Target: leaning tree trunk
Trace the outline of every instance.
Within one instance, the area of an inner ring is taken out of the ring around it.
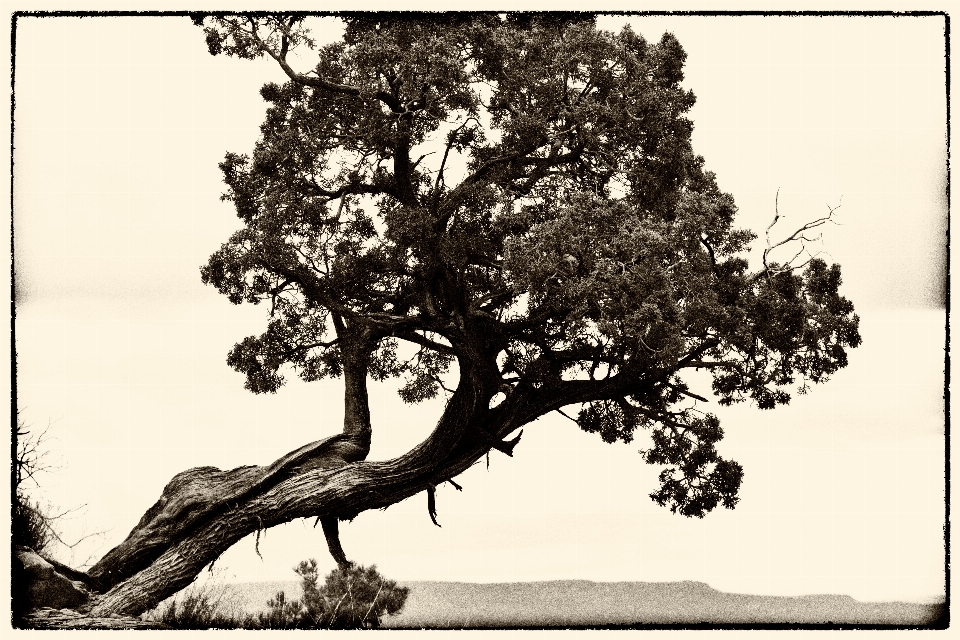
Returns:
[[[191,583],[200,572],[244,536],[299,518],[320,518],[332,553],[339,563],[347,562],[337,538],[337,520],[351,519],[364,510],[385,507],[425,490],[432,494],[434,487],[466,470],[493,447],[510,454],[519,437],[505,443],[502,438],[529,419],[518,396],[490,410],[489,401],[495,391],[483,376],[462,367],[458,386],[431,436],[404,456],[385,462],[363,461],[369,450],[369,415],[358,423],[346,418],[345,433],[299,448],[267,467],[243,467],[226,472],[207,466],[178,474],[124,542],[110,552],[88,571],[91,583],[102,593],[90,615],[140,614]],[[357,383],[355,376],[345,375],[348,408],[352,392],[366,409],[365,370],[356,372],[364,382]]]

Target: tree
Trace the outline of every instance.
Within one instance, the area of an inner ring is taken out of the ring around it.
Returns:
[[[93,613],[138,613],[183,587],[238,539],[296,518],[318,518],[337,564],[350,567],[338,535],[338,522],[426,491],[430,517],[435,519],[434,487],[455,477],[493,449],[511,456],[525,424],[554,411],[578,406],[577,424],[607,442],[630,441],[639,427],[650,431],[652,442],[642,459],[664,467],[653,500],[685,516],[702,517],[718,505],[734,508],[744,471],[715,449],[724,434],[716,417],[696,408],[706,398],[689,386],[689,372],[704,369],[721,404],[749,401],[769,410],[847,365],[846,349],[861,343],[853,305],[839,294],[840,269],[807,252],[808,232],[833,220],[833,210],[775,243],[770,225],[761,267],[751,271],[745,256],[754,233],[734,227],[735,205],[691,148],[693,94],[681,87],[685,54],[672,34],[652,43],[627,28],[617,34],[600,31],[591,16],[554,14],[344,15],[343,41],[320,47],[311,39],[305,15],[224,15],[194,16],[212,53],[251,59],[269,55],[289,79],[261,89],[269,108],[252,155],[228,153],[222,164],[226,192],[244,226],[209,258],[201,277],[235,303],[266,304],[269,318],[264,333],[242,339],[227,356],[253,393],[274,393],[292,371],[308,381],[331,377],[344,381],[344,432],[299,448],[265,467],[190,469],[175,476],[127,539],[87,571],[91,584],[104,593]],[[445,395],[445,408],[430,436],[407,453],[390,461],[366,461],[372,432],[366,384],[394,377],[405,379],[400,395],[410,403]],[[295,49],[316,55],[316,67],[301,73],[289,62]]]

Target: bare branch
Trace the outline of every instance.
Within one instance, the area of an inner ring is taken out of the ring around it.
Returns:
[[[324,534],[328,545],[328,549],[340,568],[349,567],[351,563],[346,557],[340,542],[338,527],[338,518],[335,516],[325,516],[319,518],[321,525]]]
[[[772,271],[767,258],[773,250],[793,242],[801,242],[801,248],[790,260],[786,262],[783,268],[777,270],[777,272],[790,271],[802,268],[821,253],[811,254],[806,246],[806,242],[816,242],[822,240],[822,233],[814,237],[808,237],[805,233],[829,223],[838,224],[834,218],[834,214],[841,205],[834,207],[827,204],[828,214],[802,225],[781,241],[771,244],[770,231],[781,217],[778,208],[779,188],[775,201],[775,217],[765,231],[767,245],[762,256],[764,271],[768,279]],[[810,256],[808,260],[799,265],[793,265],[794,262],[803,252]]]
[[[644,341],[642,336],[638,336],[638,338],[642,345],[651,352],[654,353],[659,353],[663,351],[662,349],[658,350],[651,347]]]
[[[434,189],[438,188],[440,184],[444,184],[443,174],[450,150],[456,139],[457,134],[471,121],[473,121],[479,125],[479,121],[471,115],[458,127],[449,133],[447,137],[447,142],[441,164],[434,185]]]
[[[428,504],[428,513],[434,525],[440,528],[440,526],[436,518],[437,513],[436,510],[436,506],[435,487],[431,485],[427,488]]]
[[[451,347],[431,340],[413,331],[406,332],[398,332],[393,335],[398,338],[408,341],[447,355],[455,355],[456,353]]]

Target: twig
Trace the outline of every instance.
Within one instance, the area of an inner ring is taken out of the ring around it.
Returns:
[[[842,204],[832,207],[826,204],[829,211],[827,215],[804,224],[784,239],[771,245],[770,231],[780,218],[778,206],[779,188],[775,200],[775,217],[765,232],[767,246],[763,253],[762,258],[765,273],[769,282],[771,271],[768,261],[768,256],[774,250],[791,242],[797,241],[801,242],[801,249],[777,272],[797,270],[804,267],[812,260],[825,252],[810,253],[806,245],[807,242],[816,242],[822,240],[822,233],[815,237],[807,237],[806,232],[817,228],[829,222],[839,225],[833,217],[836,210],[840,208]],[[799,265],[794,265],[793,263],[804,252],[811,258]]]
[[[383,586],[383,580],[381,583],[377,593],[361,622],[365,622],[368,616],[372,610],[382,590]]]

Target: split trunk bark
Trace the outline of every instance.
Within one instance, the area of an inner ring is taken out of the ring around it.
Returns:
[[[461,369],[460,382],[431,437],[403,456],[387,462],[366,462],[370,435],[364,367],[360,383],[356,382],[361,370],[345,371],[346,402],[359,410],[346,412],[345,433],[301,447],[266,467],[243,467],[225,472],[208,466],[179,473],[166,487],[160,500],[150,509],[128,538],[87,572],[92,582],[103,593],[90,614],[95,615],[138,615],[182,589],[232,545],[249,534],[299,518],[320,518],[325,522],[350,519],[368,509],[383,508],[430,488],[465,471],[493,447],[510,452],[515,441],[505,446],[501,439],[521,424],[516,413],[502,406],[492,410],[487,406],[494,391],[467,370]],[[332,552],[340,544],[327,533]],[[340,549],[339,563],[347,560]]]

